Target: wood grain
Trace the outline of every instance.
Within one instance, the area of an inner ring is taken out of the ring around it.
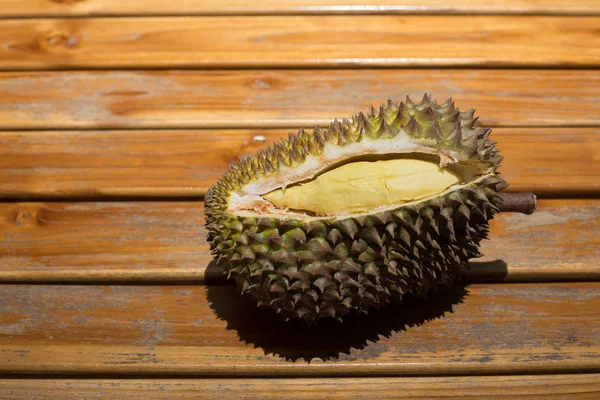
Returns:
[[[176,7],[161,0],[0,0],[0,392],[3,398],[308,398],[509,398],[591,399],[600,396],[600,254],[600,144],[600,2],[593,0],[400,0],[180,1]],[[212,260],[207,244],[202,196],[230,162],[295,129],[329,121],[408,94],[419,99],[425,91],[442,100],[452,95],[462,109],[477,108],[483,125],[492,126],[505,160],[501,170],[514,191],[529,190],[548,196],[589,196],[595,199],[542,199],[534,216],[505,213],[492,222],[491,239],[483,245],[484,258],[472,262],[463,282],[423,300],[412,299],[365,316],[351,315],[343,325],[327,322],[311,329],[299,322],[283,323],[269,310],[258,310],[251,298],[241,297]],[[146,196],[148,201],[123,200]]]
[[[0,131],[0,197],[9,198],[84,198],[93,199],[117,196],[157,197],[162,196],[201,196],[227,169],[230,163],[243,155],[252,154],[288,133],[289,129],[249,129],[228,130],[84,131]],[[578,194],[597,195],[600,191],[600,157],[600,128],[496,128],[492,136],[505,158],[500,171],[510,184],[509,191],[534,191],[538,194],[551,195]]]
[[[335,118],[346,118],[373,105],[377,106],[390,99],[402,101],[408,94],[419,100],[426,91],[442,102],[451,96],[462,110],[475,108],[483,124],[493,126],[600,126],[600,75],[596,71],[574,70],[465,70],[445,69],[409,70],[366,69],[362,70],[182,71],[118,71],[20,72],[0,74],[0,129],[145,128],[222,128],[309,127],[316,123],[327,123]]]
[[[0,236],[0,272],[3,280],[29,280],[37,276],[39,280],[61,280],[69,276],[74,280],[107,280],[124,281],[137,280],[143,276],[142,280],[187,280],[204,281],[206,267],[212,259],[207,248],[203,201],[183,202],[150,202],[124,203],[120,202],[43,203],[0,204],[3,236]]]
[[[201,202],[108,202],[50,203],[0,203],[0,282],[22,281],[119,282],[177,281],[223,283],[221,271],[212,266],[204,226],[204,211]],[[529,281],[600,279],[600,209],[598,200],[541,200],[534,215],[502,214],[492,222],[491,240],[484,242],[482,251],[486,256],[473,263],[474,268],[466,273],[472,280],[499,281]]]
[[[18,70],[76,68],[242,68],[305,67],[427,67],[436,66],[459,67],[600,67],[600,37],[597,33],[600,17],[498,16],[340,16],[260,16],[190,17],[91,18],[0,20],[0,69]]]
[[[600,14],[600,6],[596,0],[497,0],[482,2],[475,0],[308,0],[290,0],[283,2],[276,0],[255,0],[251,2],[239,0],[205,1],[193,0],[178,1],[176,9],[163,0],[146,0],[142,3],[129,1],[111,0],[0,0],[0,17],[79,16],[138,15],[200,15],[299,14],[387,14],[393,13],[404,14],[460,13],[477,14],[520,14],[595,15]]]
[[[600,372],[600,347],[597,336],[600,325],[600,283],[591,283],[521,284],[477,284],[432,296],[426,301],[407,300],[404,304],[365,316],[353,315],[343,323],[324,323],[311,330],[301,321],[283,323],[269,310],[259,310],[250,299],[237,297],[233,286],[104,286],[0,285],[0,297],[4,299],[0,321],[0,373],[112,374],[233,376],[237,375],[360,376],[498,374]]]
[[[0,379],[0,397],[6,400],[45,400],[49,398],[58,400],[83,399],[89,400],[110,398],[127,399],[162,399],[166,398],[189,399],[311,399],[338,399],[342,398],[379,399],[409,399],[416,400],[472,398],[476,399],[529,398],[552,399],[597,399],[600,395],[600,374],[575,374],[571,375],[482,376],[462,377],[423,377],[349,378],[319,378],[221,379],[217,378],[199,379],[67,379]]]

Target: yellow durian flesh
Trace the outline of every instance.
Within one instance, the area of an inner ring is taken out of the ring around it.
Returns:
[[[262,196],[279,208],[304,211],[320,216],[361,213],[381,207],[404,204],[431,197],[443,192],[451,186],[462,183],[461,177],[449,170],[441,168],[437,163],[420,159],[401,158],[375,161],[360,161],[348,163],[320,175],[314,180],[270,192]]]

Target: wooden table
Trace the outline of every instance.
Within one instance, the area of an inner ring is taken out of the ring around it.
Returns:
[[[600,398],[600,7],[600,0],[471,0],[260,0],[254,1],[0,0],[0,399],[193,398],[454,398],[465,396],[489,398],[580,399]],[[483,247],[484,255],[461,285],[418,302],[310,329],[299,323],[283,323],[236,293],[212,264],[206,241],[202,196],[235,158],[255,151],[291,130],[347,116],[390,99],[420,98],[426,90],[441,102],[451,95],[462,108],[476,107],[482,125],[494,127],[493,136],[505,158],[501,171],[514,191],[533,190],[541,198],[535,215],[504,214],[493,221],[491,239]]]

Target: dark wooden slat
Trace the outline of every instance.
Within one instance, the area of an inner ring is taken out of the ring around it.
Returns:
[[[596,0],[547,0],[535,1],[513,0],[498,0],[482,2],[477,0],[342,0],[288,0],[284,2],[276,0],[255,0],[251,2],[236,0],[206,1],[195,0],[178,2],[176,9],[163,0],[146,0],[142,2],[111,0],[0,0],[0,17],[75,16],[122,15],[209,15],[220,14],[224,15],[273,14],[373,14],[407,13],[411,14],[452,13],[487,14],[554,14],[561,15],[578,14],[589,15],[600,14],[600,6]]]
[[[476,399],[503,399],[509,392],[512,399],[522,398],[590,400],[600,398],[600,374],[574,374],[570,375],[554,375],[443,377],[423,377],[349,378],[237,379],[111,379],[0,379],[0,397],[6,400],[45,400],[49,398],[60,400],[84,398],[88,400],[112,398],[127,399],[163,399],[167,398],[188,399],[238,399],[242,398],[265,399],[330,399],[349,398],[429,400],[434,399],[457,399],[466,397]]]
[[[344,323],[322,324],[311,330],[301,321],[286,324],[270,311],[257,309],[254,303],[235,295],[233,286],[106,286],[0,285],[0,297],[5,299],[0,317],[0,373],[130,374],[227,375],[301,375],[305,376],[344,375],[441,375],[600,372],[600,346],[597,339],[600,317],[600,282],[592,283],[522,284],[480,284],[445,292],[424,302],[408,301],[401,307],[390,307],[384,312],[348,318]]]
[[[377,106],[390,99],[402,101],[407,94],[419,99],[428,91],[441,102],[451,96],[462,110],[475,108],[483,124],[491,126],[600,126],[600,75],[596,71],[568,70],[428,70],[346,70],[208,71],[112,71],[13,73],[0,73],[0,129],[143,128],[200,128],[309,127],[316,123],[328,123],[334,118],[346,118],[372,105]]]
[[[179,197],[204,195],[208,189],[228,168],[229,164],[241,156],[253,153],[283,136],[287,136],[288,129],[242,129],[236,130],[112,131],[30,131],[0,132],[0,176],[0,198],[104,198],[114,196],[175,196]],[[534,191],[539,194],[597,194],[600,190],[600,159],[596,157],[600,150],[600,128],[496,128],[492,136],[505,158],[500,171],[510,184],[509,191]]]
[[[377,66],[398,67],[432,66],[537,67],[600,67],[600,39],[597,33],[600,17],[496,16],[341,16],[261,16],[130,18],[40,19],[0,20],[0,69],[26,70],[66,68],[141,68],[303,67]]]
[[[0,281],[69,281],[73,282],[96,281],[130,282],[191,280],[195,282],[223,282],[220,271],[208,266],[212,258],[209,253],[204,226],[204,214],[201,202],[114,202],[105,203],[0,203],[0,277]],[[541,200],[534,215],[504,214],[492,221],[491,240],[484,242],[482,250],[486,257],[477,260],[468,275],[475,280],[499,281],[600,279],[600,209],[598,200]]]

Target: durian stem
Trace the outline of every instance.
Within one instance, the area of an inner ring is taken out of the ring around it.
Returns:
[[[501,193],[497,194],[502,198],[502,203],[498,207],[500,212],[517,212],[525,214],[531,214],[535,211],[536,207],[536,195],[532,192],[522,192],[518,193]]]

